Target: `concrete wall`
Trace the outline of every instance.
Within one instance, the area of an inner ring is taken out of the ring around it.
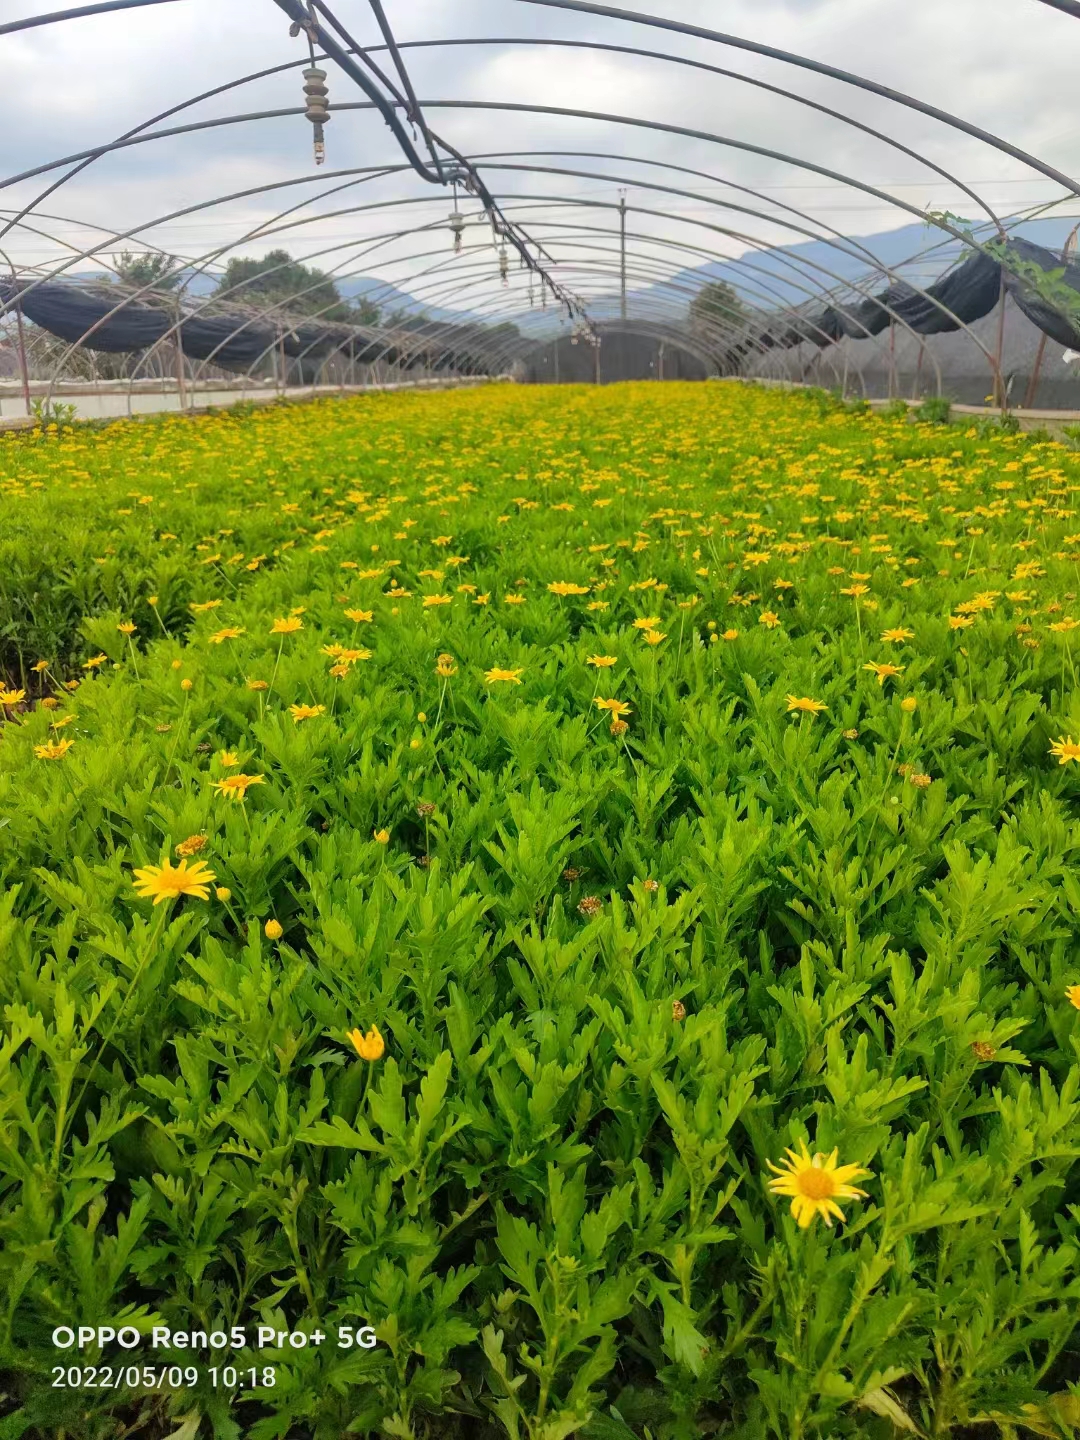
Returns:
[[[292,387],[281,392],[272,385],[255,381],[246,383],[209,382],[186,386],[183,406],[176,385],[163,389],[161,382],[104,382],[96,386],[67,382],[56,385],[51,392],[54,403],[75,405],[77,420],[123,419],[129,416],[183,411],[196,412],[212,408],[223,408],[244,401],[266,404],[279,400],[300,401],[316,397],[405,389],[436,389],[490,383],[486,376],[352,386]],[[27,410],[21,384],[3,380],[0,384],[0,428],[21,428],[27,424]],[[31,382],[31,400],[45,399],[50,388],[42,382]]]

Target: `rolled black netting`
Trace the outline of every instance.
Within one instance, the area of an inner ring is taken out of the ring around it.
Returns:
[[[1052,251],[1024,239],[1016,238],[1009,241],[1009,256],[1018,265],[1016,270],[1005,268],[1005,287],[1020,309],[1039,330],[1068,349],[1080,350],[1080,321],[1072,320],[1063,310],[1072,309],[1073,315],[1080,315],[1080,262],[1064,260]],[[1048,283],[1062,287],[1061,309],[1042,296],[1023,276],[1022,268],[1033,264],[1050,277],[1056,271],[1062,271],[1060,277]]]
[[[0,300],[6,308],[16,304],[27,319],[59,338],[74,344],[81,342],[88,348],[109,353],[122,353],[147,348],[162,338],[173,322],[168,312],[148,306],[126,305],[114,315],[109,313],[121,302],[120,297],[106,298],[98,293],[55,282],[0,281]]]
[[[6,308],[18,307],[29,321],[61,339],[100,352],[125,353],[147,349],[162,339],[177,324],[175,311],[127,300],[116,294],[55,282],[34,282],[23,279],[0,281],[0,305]],[[277,327],[242,311],[183,317],[178,328],[182,352],[192,359],[208,361],[222,368],[246,370],[279,344],[287,356],[318,360],[339,352],[360,363],[370,363],[379,358],[391,360],[396,352],[383,341],[362,330],[308,321]]]

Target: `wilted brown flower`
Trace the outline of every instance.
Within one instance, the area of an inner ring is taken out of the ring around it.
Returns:
[[[686,1015],[686,1009],[682,1002],[675,998],[672,1003],[672,1021],[679,1022],[685,1019]]]
[[[603,901],[598,896],[585,896],[579,902],[577,908],[579,913],[586,919],[591,919],[601,913],[603,908]]]
[[[985,1041],[975,1041],[971,1043],[971,1050],[978,1060],[983,1061],[989,1061],[993,1059],[996,1054],[996,1047]]]
[[[426,818],[432,815],[435,811],[437,807],[433,802],[421,801],[417,803],[416,809],[418,814],[421,818]]]

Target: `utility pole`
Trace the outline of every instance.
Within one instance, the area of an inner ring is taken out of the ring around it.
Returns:
[[[627,317],[627,282],[626,259],[626,196],[625,191],[621,191],[619,204],[620,218],[620,306],[621,320],[625,324]]]

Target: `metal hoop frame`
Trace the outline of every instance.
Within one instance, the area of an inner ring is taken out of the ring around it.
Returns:
[[[20,268],[26,291],[55,279],[84,280],[88,263],[111,270],[107,252],[129,241],[160,252],[152,233],[179,219],[292,190],[301,196],[232,240],[177,262],[176,320],[128,366],[128,412],[138,383],[177,351],[181,323],[228,309],[241,328],[312,323],[332,306],[252,305],[219,283],[211,296],[192,293],[196,278],[218,277],[229,258],[260,243],[311,235],[336,222],[358,223],[385,209],[399,225],[306,250],[299,258],[341,283],[377,270],[379,284],[366,292],[375,303],[405,287],[421,309],[462,315],[457,326],[420,314],[404,328],[351,329],[369,370],[399,375],[424,370],[513,369],[559,333],[558,312],[525,322],[521,286],[504,287],[487,245],[470,244],[457,256],[430,242],[446,222],[419,218],[427,201],[445,201],[448,181],[464,179],[505,243],[509,238],[523,266],[594,337],[615,323],[627,332],[662,336],[716,372],[739,345],[759,373],[790,380],[803,355],[768,344],[767,328],[788,320],[817,345],[821,365],[838,373],[832,339],[810,317],[825,305],[850,306],[897,282],[926,297],[904,272],[939,247],[932,245],[900,266],[888,266],[811,210],[775,200],[715,168],[700,169],[645,152],[635,137],[649,131],[723,154],[754,156],[849,189],[938,230],[942,242],[971,240],[965,229],[857,176],[749,139],[641,116],[496,98],[418,99],[406,67],[409,55],[495,47],[592,52],[737,83],[810,111],[917,163],[983,212],[985,230],[1001,236],[1023,216],[1000,217],[984,197],[924,149],[785,85],[714,63],[713,49],[749,54],[888,101],[902,117],[915,112],[1020,163],[1064,192],[1036,208],[1038,213],[1080,196],[1080,183],[1003,138],[966,119],[850,71],[704,26],[581,0],[515,0],[519,3],[602,22],[611,31],[593,40],[570,36],[464,36],[396,41],[379,0],[371,0],[379,32],[376,44],[357,42],[323,0],[307,10],[295,0],[267,0],[266,28],[284,27],[280,9],[321,42],[315,61],[334,67],[332,114],[374,111],[401,148],[383,164],[286,178],[206,198],[123,229],[86,226],[100,237],[80,248],[56,233],[73,220],[41,208],[53,194],[103,160],[133,147],[189,137],[193,143],[237,125],[298,124],[305,111],[292,106],[193,120],[189,112],[207,101],[309,64],[291,57],[180,101],[111,140],[0,179],[0,193],[41,177],[45,187],[0,218],[0,239],[14,252],[31,237],[70,252],[49,266]],[[625,150],[542,148],[463,155],[430,128],[427,116],[436,111],[523,116],[542,141],[547,122],[613,126],[627,141]],[[28,324],[30,359],[49,349],[48,401],[79,350],[92,354],[95,330],[155,288],[116,286],[116,304],[94,327],[59,351]],[[183,0],[103,0],[0,24],[0,48],[7,35]],[[696,294],[719,275],[736,284],[743,312],[736,320],[690,311]],[[574,211],[610,215],[620,204],[573,192],[584,180],[634,193],[617,226],[565,219]],[[699,47],[692,56],[626,43],[625,26],[694,39]],[[1004,394],[999,356],[932,295],[930,299],[972,341]],[[365,185],[392,189],[388,197],[342,208],[323,208],[332,197]],[[198,362],[180,362],[180,383],[197,387],[218,371],[214,352]],[[228,370],[254,386],[278,343],[276,338],[248,367]],[[775,245],[818,241],[839,267]],[[843,388],[851,378],[865,392],[864,361],[845,350]],[[1080,19],[1078,0],[1022,0],[1042,4]],[[917,335],[940,395],[944,381],[937,356]],[[656,208],[666,198],[694,204],[709,217]],[[614,299],[632,280],[632,307],[615,318]],[[884,301],[890,331],[916,332]],[[404,128],[420,129],[431,163],[419,156]],[[500,188],[525,179],[551,186],[545,193]],[[315,340],[292,361],[300,373],[321,343]],[[397,79],[384,74],[374,56],[390,57]],[[0,328],[22,316],[0,304]]]

